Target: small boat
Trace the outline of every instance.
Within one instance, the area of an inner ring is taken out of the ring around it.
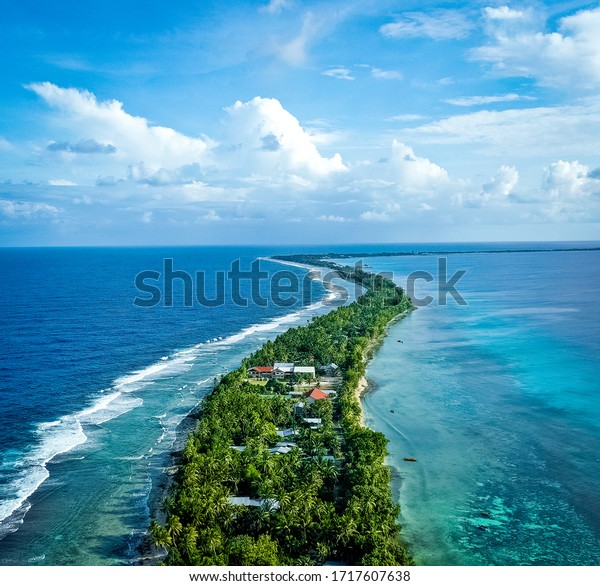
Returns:
[[[481,513],[481,517],[488,518],[492,517],[491,516],[491,513],[488,511],[482,511]]]
[[[391,414],[392,413],[395,413],[395,410],[394,409],[390,409]]]
[[[403,340],[398,339],[397,342],[402,343],[403,343]]]
[[[404,461],[411,462],[417,462],[417,459],[412,457],[406,457],[405,456]]]

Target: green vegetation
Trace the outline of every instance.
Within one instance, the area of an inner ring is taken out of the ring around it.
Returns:
[[[387,322],[413,308],[403,290],[384,278],[344,266],[339,274],[364,286],[367,291],[354,303],[313,319],[308,325],[288,330],[247,358],[238,369],[224,376],[202,403],[197,428],[187,441],[173,488],[164,503],[165,525],[153,521],[149,530],[155,546],[167,548],[166,565],[313,565],[335,560],[351,565],[407,565],[411,560],[399,537],[398,507],[391,498],[389,469],[384,462],[387,441],[384,435],[361,426],[361,408],[355,391],[364,372],[368,345],[384,333]],[[278,382],[256,385],[245,380],[248,367],[272,364],[277,361],[320,367],[334,361],[341,369],[336,399],[323,399],[301,406],[288,396],[290,385]],[[260,501],[260,507],[231,504],[228,497],[248,497]],[[276,442],[288,441],[286,453],[276,453]],[[294,437],[281,438],[276,431],[285,429],[294,430]],[[308,425],[303,418],[320,418],[320,425]]]

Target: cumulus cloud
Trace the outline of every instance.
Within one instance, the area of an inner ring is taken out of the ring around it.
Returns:
[[[502,165],[490,182],[483,185],[482,194],[491,198],[506,197],[512,193],[518,182],[519,178],[519,174],[515,167],[504,165]]]
[[[513,192],[519,181],[519,175],[517,169],[512,166],[502,165],[491,179],[482,186],[482,190],[478,195],[472,194],[459,194],[457,202],[465,207],[480,207],[489,205],[502,206],[509,204],[509,197]]]
[[[580,163],[576,160],[571,162],[560,160],[551,164],[544,170],[543,183],[543,188],[550,198],[556,200],[569,200],[585,198],[596,192],[600,192],[600,183],[590,172],[589,167]]]
[[[171,168],[191,163],[202,163],[208,159],[209,145],[206,139],[200,138],[192,138],[167,127],[151,125],[147,119],[129,114],[124,109],[122,103],[116,100],[99,101],[91,92],[70,88],[62,88],[48,82],[31,84],[27,87],[41,97],[50,106],[57,110],[67,128],[74,132],[83,127],[94,137],[94,144],[109,145],[116,149],[121,160],[139,161],[143,160],[145,164],[157,170],[162,167]],[[76,143],[78,149],[94,148],[91,142]]]
[[[202,215],[199,219],[203,221],[212,222],[217,222],[222,221],[222,217],[214,210],[210,209],[206,214]]]
[[[404,143],[394,140],[392,146],[392,154],[390,160],[391,172],[392,176],[396,181],[399,187],[410,189],[433,189],[447,183],[449,179],[447,171],[433,162],[426,158],[415,155],[413,149]]]
[[[593,88],[600,84],[600,7],[581,11],[560,19],[557,30],[547,33],[536,26],[531,12],[516,11],[504,6],[497,8],[487,8],[484,12],[488,33],[492,39],[490,44],[475,49],[470,53],[473,59],[491,64],[494,72],[501,76],[520,76],[534,78],[540,85],[562,87]]]
[[[406,38],[427,37],[437,41],[466,38],[473,27],[473,25],[462,12],[451,10],[437,10],[430,13],[420,12],[406,12],[395,22],[386,24],[380,27],[380,33],[385,37],[399,39]]]
[[[115,146],[111,144],[103,144],[99,143],[93,139],[82,139],[75,143],[70,143],[66,141],[62,142],[52,142],[47,145],[46,150],[53,152],[67,152],[81,154],[111,154],[116,152],[117,150]]]
[[[20,201],[0,199],[0,214],[6,218],[13,219],[21,219],[44,218],[51,217],[57,215],[60,210],[55,206],[44,203]]]
[[[229,116],[227,123],[233,140],[237,142],[237,148],[228,151],[230,164],[243,167],[249,171],[304,176],[311,178],[322,178],[332,174],[348,171],[340,155],[336,154],[330,158],[322,156],[308,133],[303,129],[298,120],[281,105],[277,99],[257,97],[247,102],[239,101],[227,109]]]
[[[148,224],[152,223],[153,217],[153,212],[151,211],[147,211],[142,214],[142,215],[140,219],[141,223]]]

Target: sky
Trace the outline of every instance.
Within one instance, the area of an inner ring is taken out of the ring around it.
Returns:
[[[0,246],[91,245],[293,244],[563,240],[600,240],[600,3],[571,1],[517,2],[278,0],[235,1],[93,0],[0,0]]]

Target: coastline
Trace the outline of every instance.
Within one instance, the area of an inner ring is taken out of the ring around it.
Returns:
[[[375,354],[384,343],[388,335],[389,329],[398,321],[405,317],[416,308],[393,317],[386,325],[384,332],[377,338],[371,341],[364,350],[363,357],[365,369]],[[363,427],[368,427],[365,422],[365,415],[363,403],[364,396],[372,390],[372,385],[370,385],[365,373],[359,380],[355,392],[355,396],[360,407],[360,422]]]

